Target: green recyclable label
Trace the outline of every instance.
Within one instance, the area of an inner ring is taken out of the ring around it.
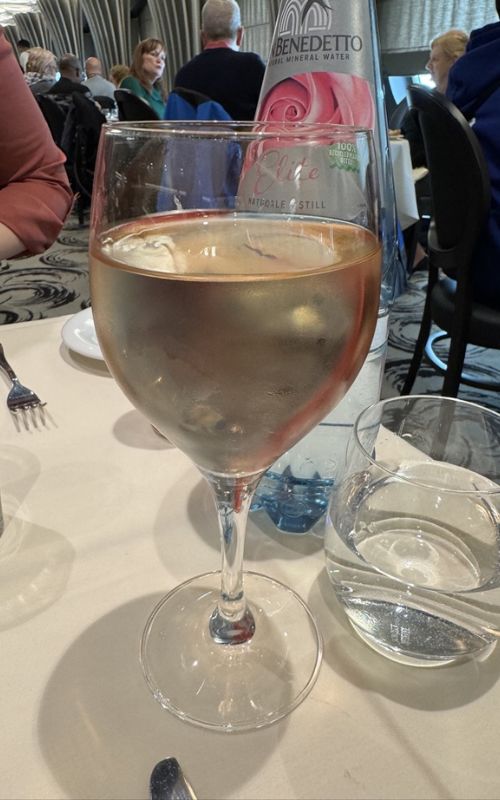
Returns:
[[[348,171],[359,172],[359,160],[357,148],[355,144],[348,142],[339,142],[329,147],[329,163],[331,168],[337,168]]]

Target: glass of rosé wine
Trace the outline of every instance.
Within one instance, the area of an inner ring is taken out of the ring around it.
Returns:
[[[362,128],[304,123],[113,123],[104,127],[99,151],[92,208],[90,252],[92,306],[99,343],[110,371],[133,405],[196,465],[211,487],[218,514],[222,555],[222,569],[192,578],[170,591],[151,613],[141,642],[141,663],[150,689],[161,705],[181,718],[204,727],[226,732],[259,728],[283,717],[301,702],[315,683],[322,657],[321,635],[305,602],[279,580],[242,570],[246,519],[253,492],[265,470],[321,420],[347,391],[364,361],[374,332],[379,302],[381,249],[379,238],[377,183],[371,132]]]

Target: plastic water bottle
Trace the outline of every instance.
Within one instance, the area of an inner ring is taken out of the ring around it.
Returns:
[[[388,326],[388,312],[392,299],[404,286],[406,279],[405,260],[399,249],[393,180],[384,101],[375,0],[282,0],[280,7],[256,116],[257,120],[327,122],[373,128],[378,165],[379,190],[381,201],[381,234],[383,246],[383,268],[378,325],[368,356],[356,380],[342,401],[320,424],[274,464],[264,476],[257,490],[252,508],[265,510],[280,530],[292,533],[322,532],[322,517],[327,505],[332,486],[341,474],[347,440],[356,417],[368,405],[379,400],[385,360]],[[334,199],[326,197],[325,210],[334,216]]]
[[[256,115],[257,120],[296,121],[357,125],[373,129],[376,149],[381,207],[381,229],[383,244],[383,266],[381,300],[381,317],[385,315],[395,294],[399,292],[406,282],[405,258],[399,250],[393,178],[385,107],[375,0],[282,0],[278,15]]]
[[[257,488],[251,511],[264,510],[280,531],[300,535],[308,533],[324,536],[324,517],[333,487],[343,474],[347,445],[354,421],[362,410],[379,400],[385,362],[387,335],[387,316],[380,317],[368,356],[352,387],[333,411],[318,425],[292,448],[280,457],[265,474]]]

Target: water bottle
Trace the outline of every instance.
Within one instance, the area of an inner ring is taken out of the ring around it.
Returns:
[[[388,312],[393,299],[404,287],[406,279],[405,260],[399,249],[393,179],[385,111],[375,1],[369,0],[282,0],[280,7],[256,116],[258,120],[327,122],[358,125],[373,128],[377,156],[381,214],[380,224],[383,247],[383,264],[378,325],[368,356],[356,380],[340,404],[318,426],[274,464],[263,477],[256,493],[252,509],[264,509],[279,529],[291,533],[322,532],[321,521],[333,484],[340,476],[343,465],[345,447],[352,424],[363,408],[379,399],[384,367],[388,329]],[[334,216],[334,198],[325,197],[326,206]],[[303,208],[300,213],[315,213]]]
[[[354,421],[362,410],[379,399],[384,369],[387,339],[387,315],[379,318],[374,337],[366,360],[354,383],[342,400],[326,418],[292,448],[281,456],[265,474],[258,485],[252,505],[252,511],[264,510],[279,530],[292,534],[301,535],[309,533],[322,537],[324,532],[323,516],[326,511],[332,489],[343,474],[347,445]]]

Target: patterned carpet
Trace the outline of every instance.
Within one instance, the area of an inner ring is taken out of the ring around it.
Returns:
[[[42,256],[0,262],[0,325],[76,313],[90,304],[88,277],[88,225],[79,225],[76,216],[72,216],[54,245]],[[389,343],[382,396],[387,397],[399,394],[406,373],[421,319],[426,281],[426,271],[416,271],[410,280],[408,290],[397,299],[391,312]],[[500,351],[469,348],[467,356],[468,368],[500,381]],[[442,385],[442,375],[424,359],[412,393],[439,393]],[[462,385],[458,396],[500,411],[500,392],[486,392]]]
[[[391,311],[389,341],[382,396],[387,397],[400,393],[407,372],[420,325],[424,305],[427,276],[426,271],[416,271],[410,279],[407,291],[396,300]],[[500,351],[468,346],[465,363],[467,370],[475,375],[500,383]],[[444,376],[424,357],[416,380],[411,394],[440,394]],[[485,391],[461,384],[459,392],[460,398],[500,411],[500,392]],[[441,359],[446,360],[447,343],[443,341],[434,348]]]
[[[89,305],[88,264],[88,225],[80,226],[76,216],[72,216],[63,229],[57,241],[43,255],[0,262],[0,324],[19,322],[76,313]]]

